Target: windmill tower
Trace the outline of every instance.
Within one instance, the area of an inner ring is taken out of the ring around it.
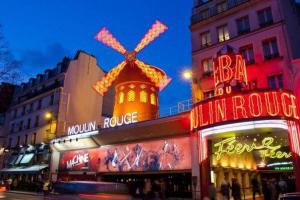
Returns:
[[[125,56],[124,60],[112,69],[99,81],[93,86],[96,92],[103,96],[106,91],[113,85],[115,89],[115,99],[113,117],[121,117],[128,113],[137,112],[138,120],[141,121],[155,118],[158,114],[159,110],[158,96],[158,92],[162,90],[170,82],[170,78],[168,78],[164,71],[151,65],[146,64],[138,59],[137,59],[136,54],[138,53],[146,46],[166,30],[168,28],[159,21],[155,21],[155,22],[142,39],[133,51],[127,51],[121,44],[106,28],[102,28],[96,36],[96,39],[117,51]]]

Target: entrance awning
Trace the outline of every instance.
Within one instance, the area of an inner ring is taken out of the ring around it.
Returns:
[[[25,167],[19,167],[9,168],[5,168],[1,170],[0,169],[0,174],[35,174],[41,171],[42,170],[46,169],[49,166],[47,165],[31,165],[33,166]]]

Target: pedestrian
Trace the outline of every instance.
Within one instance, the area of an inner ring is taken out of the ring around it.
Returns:
[[[269,184],[270,184],[268,180],[269,179],[264,178],[263,180],[262,178],[262,192],[264,196],[264,199],[266,200],[270,199],[270,193]]]
[[[161,180],[160,178],[160,183],[161,195],[161,199],[164,200],[166,199],[166,183],[163,178]]]
[[[160,195],[161,189],[160,184],[158,180],[155,180],[153,183],[152,188],[154,195],[154,199],[160,199]]]
[[[10,176],[7,180],[7,184],[8,188],[7,189],[8,191],[12,189],[11,188],[12,182],[13,182],[11,177]]]
[[[277,194],[276,181],[275,179],[271,179],[270,181],[269,188],[270,196],[270,200],[277,200],[277,196],[278,196]]]
[[[237,179],[235,178],[233,178],[232,181],[232,187],[231,185],[232,191],[232,196],[234,200],[241,200],[241,187]]]
[[[252,190],[253,200],[255,200],[256,196],[256,193],[260,194],[259,184],[258,179],[256,174],[254,175],[253,176],[251,180]]]
[[[281,177],[279,183],[278,181],[279,193],[282,194],[283,194],[287,192],[287,184],[285,180]]]
[[[224,200],[229,200],[230,198],[230,186],[228,182],[224,179],[221,184],[221,195],[222,195],[221,199]]]
[[[43,186],[43,190],[44,196],[48,195],[49,194],[50,186],[50,182],[48,179],[44,182]]]
[[[146,199],[149,199],[151,195],[151,191],[152,187],[151,189],[151,183],[150,179],[145,179],[144,182],[144,192]]]
[[[209,186],[209,199],[212,200],[216,200],[216,189],[214,183],[211,182]]]

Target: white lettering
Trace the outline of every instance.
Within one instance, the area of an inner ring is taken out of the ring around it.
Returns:
[[[110,118],[105,118],[104,121],[104,128],[110,128],[123,125],[124,124],[130,124],[138,122],[138,114],[137,112],[134,112],[130,113],[126,113],[125,115],[118,117],[115,116]]]
[[[68,131],[67,134],[70,135],[74,135],[88,132],[96,130],[96,121],[92,122],[91,122],[78,125],[75,125],[68,127]]]
[[[67,169],[71,169],[72,168],[75,166],[86,163],[90,162],[89,161],[89,154],[87,153],[83,154],[78,154],[74,156],[71,160],[67,161]]]

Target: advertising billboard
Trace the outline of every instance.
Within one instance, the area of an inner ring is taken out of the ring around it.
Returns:
[[[171,139],[150,141],[138,143],[102,146],[102,147],[96,149],[71,151],[61,153],[59,165],[59,171],[85,171],[108,172],[118,172],[141,171],[150,171],[173,170],[182,170],[191,169],[191,155],[190,142],[188,137],[183,138],[175,138]]]

